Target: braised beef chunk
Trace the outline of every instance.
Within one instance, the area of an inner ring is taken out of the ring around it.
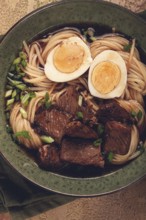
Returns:
[[[71,138],[67,138],[63,139],[61,148],[60,157],[62,161],[69,162],[74,164],[83,165],[91,165],[95,166],[104,167],[104,161],[101,155],[101,150],[99,145],[99,147],[95,147],[92,140],[87,140]]]
[[[119,122],[113,121],[109,121],[106,123],[105,130],[105,139],[104,148],[105,152],[112,152],[118,154],[124,155],[124,154],[128,153],[129,148],[131,140],[131,126],[126,125]]]
[[[97,124],[97,118],[95,110],[94,112],[93,110],[89,105],[88,107],[87,103],[83,102],[83,104],[80,108],[79,111],[82,112],[83,116],[83,117],[82,121],[86,124],[87,124],[92,127],[96,124]]]
[[[48,135],[46,136],[50,136],[58,143],[60,143],[62,138],[63,137],[66,126],[68,123],[70,119],[70,115],[66,113],[60,111],[54,108],[53,108],[46,110],[47,109],[43,109],[42,111],[39,111],[36,113],[34,123],[36,132],[42,135],[43,134]]]
[[[113,101],[110,101],[106,103],[101,105],[97,113],[98,117],[99,117],[100,121],[105,122],[109,120],[112,120],[124,122],[126,121],[131,122],[132,120],[131,116],[125,109],[120,106],[116,100],[111,100]]]
[[[47,169],[51,168],[54,169],[61,168],[63,164],[63,163],[60,159],[59,153],[60,155],[60,150],[58,149],[54,143],[51,144],[42,146],[43,147],[39,148],[38,159],[39,165],[43,168]]]
[[[78,137],[87,139],[91,138],[92,139],[96,139],[98,137],[97,132],[96,132],[91,128],[90,127],[83,124],[82,122],[78,121],[73,121],[69,123],[68,122],[68,126],[67,124],[65,131],[65,134],[72,137]]]
[[[105,159],[109,152],[112,152],[116,154],[124,155],[128,153],[131,140],[131,126],[134,122],[132,116],[123,108],[120,105],[117,100],[106,100],[101,104],[99,104],[99,108],[96,112],[83,97],[79,105],[79,97],[81,94],[76,90],[74,86],[68,86],[57,101],[51,105],[51,106],[48,110],[43,106],[38,109],[35,115],[34,124],[34,129],[38,134],[43,135],[51,136],[55,142],[51,144],[43,146],[39,149],[39,161],[40,167],[47,169],[56,170],[60,169],[67,170],[63,165],[67,165],[68,169],[74,167],[81,167],[86,170],[86,168],[99,169],[100,170],[104,167],[106,159]],[[103,155],[104,152],[105,158]]]
[[[78,110],[78,102],[79,96],[78,92],[74,89],[76,88],[72,86],[69,86],[66,90],[59,98],[57,101],[57,105],[59,108],[61,110],[70,114],[71,114],[75,115]]]
[[[97,121],[97,117],[96,117],[95,113],[92,108],[88,106],[84,99],[83,100],[81,106],[79,104],[79,97],[80,95],[78,91],[77,92],[74,86],[69,86],[66,90],[59,98],[56,103],[56,104],[60,110],[68,113],[73,115],[76,118],[78,118],[78,112],[81,112],[83,115],[83,119],[82,119],[84,123],[87,123],[88,121],[88,124],[93,126]]]

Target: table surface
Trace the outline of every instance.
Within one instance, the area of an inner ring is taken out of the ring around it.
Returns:
[[[90,220],[88,219],[95,220],[146,220],[146,177],[122,190],[111,194],[92,198],[84,198],[78,199],[72,202],[54,209],[50,210],[46,212],[28,219],[31,220]],[[12,0],[0,0],[0,34],[5,34],[7,30],[21,18],[28,13],[37,8],[48,3],[54,1],[44,0]],[[137,1],[133,0],[108,0],[108,1],[116,3],[125,7],[135,12],[139,12],[146,9],[146,0],[141,0]],[[12,218],[8,214],[0,214],[0,220],[8,220]]]

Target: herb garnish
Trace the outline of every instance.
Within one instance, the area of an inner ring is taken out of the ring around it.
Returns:
[[[27,119],[27,113],[24,108],[21,107],[20,110],[21,116],[25,119]]]
[[[107,158],[109,162],[112,162],[114,156],[113,152],[109,152]]]
[[[23,95],[21,94],[27,91],[25,90],[28,90],[27,86],[23,80],[23,78],[25,75],[24,71],[23,73],[23,68],[25,68],[27,64],[27,55],[25,52],[21,51],[16,59],[14,59],[12,64],[10,68],[10,72],[8,74],[8,78],[7,76],[8,81],[6,86],[7,92],[6,90],[5,97],[7,98],[6,105],[6,109],[4,110],[8,111],[12,108],[13,104],[15,101],[19,101],[21,96]]]
[[[93,144],[95,147],[99,147],[101,145],[102,141],[102,139],[100,138],[96,140],[93,142]]]
[[[45,108],[48,109],[49,109],[52,104],[51,100],[49,96],[49,94],[50,93],[46,92],[44,99]]]
[[[138,111],[137,116],[138,120],[142,120],[141,119],[143,115],[141,110],[139,110],[139,113]]]
[[[54,142],[54,139],[52,137],[43,135],[42,137],[41,135],[41,140],[45,143],[46,143],[50,144]]]
[[[142,117],[143,115],[143,114],[141,110],[140,110],[137,112],[136,113],[133,109],[131,112],[131,116],[135,118],[136,116],[139,121]]]
[[[78,118],[79,119],[83,119],[83,113],[80,111],[76,113],[76,114]]]
[[[103,134],[104,130],[104,125],[100,124],[98,124],[97,131],[99,135]]]
[[[137,115],[137,114],[133,109],[131,112],[131,116],[134,117],[138,116]]]
[[[81,106],[82,106],[83,100],[83,99],[82,95],[79,95],[78,101],[78,105]]]
[[[123,46],[123,50],[127,52],[130,52],[132,45],[130,42],[129,44],[127,44]]]
[[[23,94],[20,96],[21,102],[22,105],[27,106],[29,102],[30,102],[32,98],[36,97],[36,96],[35,92],[29,92],[25,93],[23,96]]]
[[[31,137],[28,131],[24,130],[23,130],[19,132],[17,132],[13,135],[16,137],[23,137],[27,139],[31,139]]]

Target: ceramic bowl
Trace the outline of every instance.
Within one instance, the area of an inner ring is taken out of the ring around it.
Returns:
[[[21,49],[23,40],[29,41],[35,37],[55,28],[76,24],[87,25],[98,25],[101,27],[105,26],[109,28],[115,27],[118,32],[122,32],[128,36],[134,36],[137,40],[144,53],[146,54],[146,23],[139,17],[133,13],[123,8],[113,4],[105,2],[92,0],[74,0],[72,1],[62,1],[55,4],[49,4],[33,12],[22,19],[14,26],[11,28],[2,41],[0,45],[0,74],[1,78],[0,83],[0,151],[3,156],[15,170],[32,182],[46,189],[68,195],[83,196],[92,196],[104,194],[118,190],[125,187],[144,176],[146,173],[146,152],[137,158],[121,168],[109,173],[100,176],[89,178],[77,178],[69,177],[42,170],[37,166],[29,156],[25,154],[21,148],[13,142],[10,136],[6,131],[6,119],[4,109],[4,98],[6,79],[7,74],[11,64],[17,53]]]

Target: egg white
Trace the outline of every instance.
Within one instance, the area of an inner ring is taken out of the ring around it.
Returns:
[[[118,52],[111,50],[106,50],[97,55],[93,61],[91,65],[89,70],[88,83],[89,90],[91,94],[92,95],[99,98],[108,99],[118,97],[120,97],[123,93],[126,86],[127,80],[127,70],[125,62],[121,56],[120,56]],[[118,84],[113,90],[106,94],[103,94],[96,90],[92,83],[92,75],[93,71],[96,66],[97,65],[104,61],[111,62],[117,65],[120,70],[121,75],[120,80]]]
[[[44,70],[46,77],[52,81],[57,82],[65,82],[73,80],[79,77],[87,71],[92,61],[91,53],[89,48],[88,46],[81,38],[77,37],[71,37],[67,39],[61,42],[64,43],[75,43],[83,48],[84,48],[85,55],[84,58],[83,62],[79,68],[73,72],[68,74],[64,73],[65,72],[60,72],[55,66],[53,62],[53,57],[55,52],[58,48],[61,45],[57,45],[48,55],[44,69]]]

